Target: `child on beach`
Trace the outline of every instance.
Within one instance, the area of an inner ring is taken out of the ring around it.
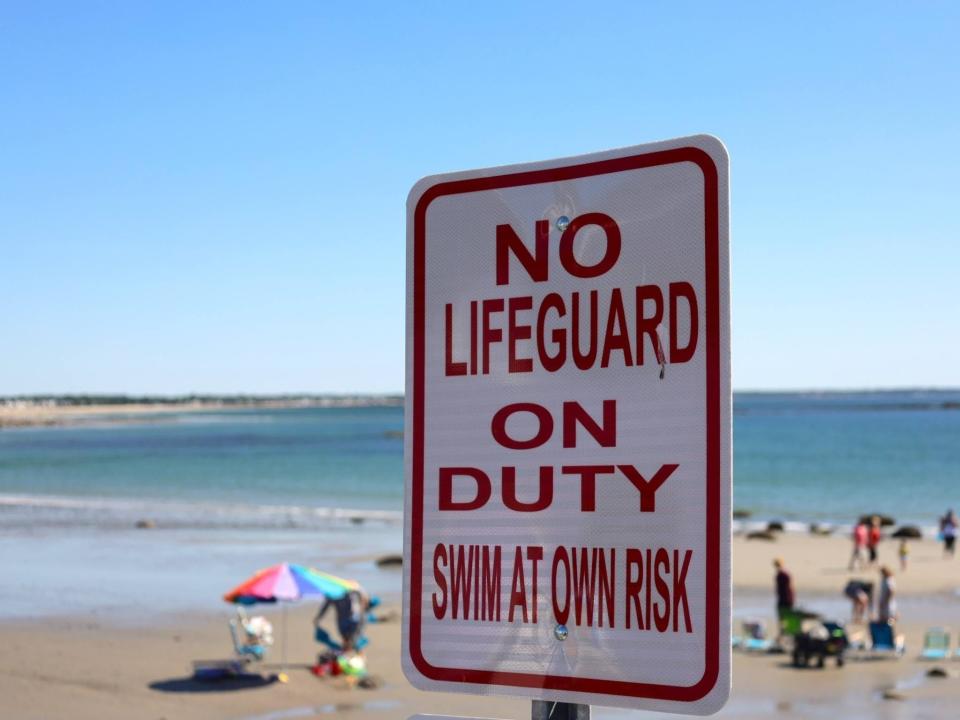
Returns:
[[[898,550],[901,572],[905,571],[907,568],[909,553],[909,546],[906,538],[901,538]]]

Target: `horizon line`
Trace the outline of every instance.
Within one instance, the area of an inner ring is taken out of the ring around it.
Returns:
[[[399,398],[405,396],[405,391],[302,391],[256,392],[235,391],[227,392],[199,391],[177,392],[100,392],[35,392],[0,394],[0,400],[65,399],[74,398],[101,399],[144,399],[171,400],[224,398],[266,400],[274,399],[349,398]],[[960,386],[916,386],[823,387],[747,388],[734,388],[731,393],[738,394],[830,394],[863,393],[930,392],[960,392]]]

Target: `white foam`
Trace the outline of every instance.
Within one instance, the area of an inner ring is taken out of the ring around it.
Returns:
[[[149,498],[135,499],[16,494],[0,494],[0,507],[22,510],[32,515],[49,511],[53,514],[49,519],[60,524],[99,524],[103,521],[125,522],[139,519],[166,520],[165,524],[181,527],[233,526],[304,527],[333,523],[370,521],[388,524],[402,523],[402,512],[393,510],[285,505],[199,502],[193,503]]]

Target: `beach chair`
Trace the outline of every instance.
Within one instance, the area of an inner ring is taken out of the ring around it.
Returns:
[[[733,644],[735,648],[749,652],[769,652],[773,644],[771,640],[766,637],[766,630],[763,622],[755,620],[744,620],[742,623],[742,635],[733,637]]]
[[[254,678],[260,676],[255,672],[250,672],[254,662],[263,660],[269,647],[273,643],[271,623],[261,616],[248,617],[242,608],[238,608],[236,617],[229,620],[229,627],[234,649],[235,658],[223,660],[199,660],[192,663],[194,680],[208,682],[240,678]]]
[[[262,660],[272,642],[272,625],[262,616],[248,618],[242,608],[238,608],[237,616],[229,621],[230,631],[237,659],[245,662],[253,660]]]
[[[871,643],[869,654],[871,658],[893,657],[898,658],[904,654],[905,650],[904,639],[902,635],[896,635],[894,626],[887,622],[872,621],[869,625]]]
[[[951,654],[951,644],[950,635],[946,628],[939,627],[934,628],[930,628],[926,631],[924,636],[923,647],[920,654],[920,658],[924,660],[946,660],[950,658]]]

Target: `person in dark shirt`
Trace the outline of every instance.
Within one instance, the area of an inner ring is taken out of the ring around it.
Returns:
[[[793,608],[795,599],[791,576],[786,570],[782,559],[778,558],[774,560],[774,566],[776,570],[775,585],[778,615],[784,610],[792,610]]]
[[[785,613],[792,611],[794,606],[795,599],[791,575],[786,571],[782,558],[776,558],[773,563],[776,570],[775,581],[776,603],[778,623],[778,628],[777,645],[781,643],[783,635],[783,621]]]

